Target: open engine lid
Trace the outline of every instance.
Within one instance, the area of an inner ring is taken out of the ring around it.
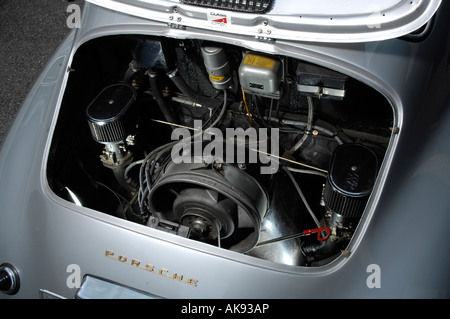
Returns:
[[[235,34],[248,35],[270,39],[279,39],[314,42],[333,42],[338,43],[375,41],[396,38],[413,32],[425,25],[434,14],[440,5],[441,0],[297,0],[143,0],[86,0],[94,4],[128,14],[156,21],[164,22],[174,27],[180,28],[191,27]]]

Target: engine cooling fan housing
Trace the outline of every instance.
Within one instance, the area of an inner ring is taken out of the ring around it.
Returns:
[[[154,185],[148,199],[149,206],[152,213],[160,218],[173,221],[191,228],[191,238],[213,244],[239,252],[246,252],[253,248],[258,242],[261,222],[267,210],[268,204],[267,194],[257,180],[234,165],[224,164],[218,168],[211,165],[192,163],[184,163],[176,164],[171,162],[166,166],[163,174]]]

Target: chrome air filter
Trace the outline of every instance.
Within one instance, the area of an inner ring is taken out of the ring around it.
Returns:
[[[333,156],[324,192],[324,202],[328,210],[345,218],[358,218],[362,215],[375,182],[377,171],[378,163],[376,155],[368,148],[362,145],[356,144],[343,144],[336,149]]]
[[[95,141],[102,144],[113,144],[124,140],[127,136],[122,119],[122,117],[130,106],[136,99],[136,91],[132,86],[125,84],[113,84],[103,89],[100,93],[87,108],[86,114],[91,133]]]

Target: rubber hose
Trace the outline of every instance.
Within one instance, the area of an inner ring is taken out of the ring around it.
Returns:
[[[216,108],[220,105],[222,101],[212,98],[205,97],[191,89],[184,80],[178,73],[178,69],[168,72],[167,74],[172,81],[183,94],[191,98],[194,102],[206,107]]]

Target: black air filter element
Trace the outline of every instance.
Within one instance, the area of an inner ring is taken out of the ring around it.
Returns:
[[[183,3],[192,5],[225,10],[244,12],[253,13],[264,13],[268,11],[271,7],[273,0],[179,0]]]
[[[91,132],[94,139],[98,142],[104,144],[109,144],[116,143],[125,139],[127,135],[123,124],[122,117],[136,98],[136,91],[132,86],[125,84],[115,84],[107,87],[101,91],[101,92],[87,108],[86,114]]]
[[[378,163],[376,155],[368,148],[362,145],[356,144],[345,144],[338,147],[334,152],[324,192],[324,201],[327,209],[346,218],[360,218],[373,188],[377,173]]]

